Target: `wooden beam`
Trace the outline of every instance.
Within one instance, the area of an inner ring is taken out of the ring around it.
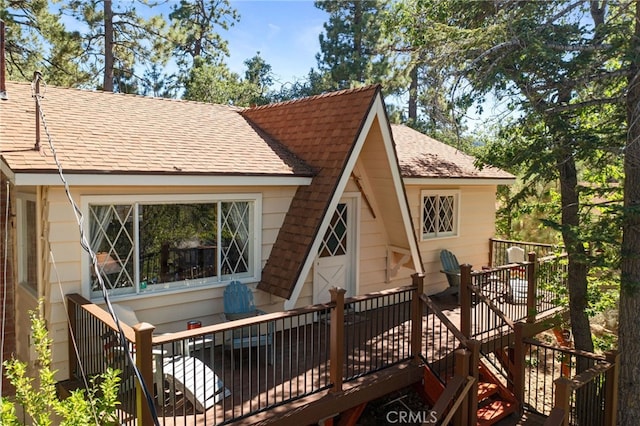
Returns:
[[[422,371],[424,367],[415,365],[412,361],[407,361],[397,365],[344,384],[343,392],[322,392],[269,410],[232,423],[234,425],[262,425],[295,426],[312,424],[324,419],[331,415],[336,415],[364,403],[374,400],[392,392],[396,391],[420,382],[423,376]]]

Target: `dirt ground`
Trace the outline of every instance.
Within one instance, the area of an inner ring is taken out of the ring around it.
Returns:
[[[421,425],[423,420],[428,422],[430,413],[430,407],[424,402],[419,394],[413,388],[409,387],[390,394],[368,403],[357,424],[360,426],[373,426],[393,424],[412,425]]]

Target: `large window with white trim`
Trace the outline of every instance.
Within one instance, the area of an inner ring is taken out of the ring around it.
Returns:
[[[96,268],[88,264],[92,296],[101,295],[100,276],[107,290],[113,295],[146,294],[156,291],[198,287],[223,283],[236,279],[259,279],[259,245],[258,240],[260,198],[256,195],[236,197],[204,197],[200,199],[187,199],[182,196],[173,196],[171,202],[152,197],[145,197],[132,201],[93,197],[87,200],[86,205],[89,227],[88,240],[92,250],[96,255]]]
[[[421,233],[423,240],[436,238],[457,236],[458,234],[459,191],[452,190],[442,191],[421,191],[422,206],[421,223],[422,228]]]

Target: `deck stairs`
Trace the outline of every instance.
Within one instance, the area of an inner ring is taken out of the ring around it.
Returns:
[[[479,366],[477,425],[492,425],[512,414],[519,411],[519,405],[512,392],[508,390],[481,360]],[[424,390],[423,394],[428,403],[434,407],[442,403],[442,398],[453,401],[454,395],[445,395],[449,386],[445,386],[429,367],[424,366]],[[457,376],[448,378],[448,383],[457,380]],[[449,407],[449,409],[455,409],[458,407]]]

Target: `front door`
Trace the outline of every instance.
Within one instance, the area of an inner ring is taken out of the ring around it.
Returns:
[[[314,286],[313,303],[325,303],[330,301],[329,289],[334,286],[343,288],[347,290],[346,296],[351,296],[355,294],[355,269],[354,264],[355,260],[356,234],[356,198],[350,198],[341,200],[334,213],[319,250],[314,266]]]

